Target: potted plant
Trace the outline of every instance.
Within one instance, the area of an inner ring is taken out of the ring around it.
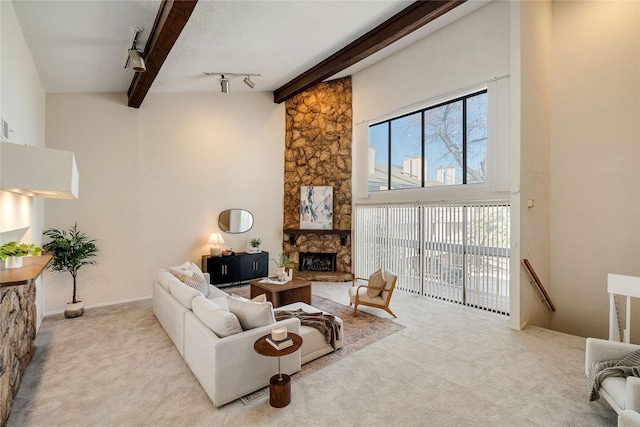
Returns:
[[[77,301],[77,275],[80,268],[85,265],[96,264],[95,258],[99,250],[95,243],[95,240],[90,239],[83,233],[78,230],[76,222],[68,231],[50,228],[45,230],[43,234],[52,240],[43,246],[45,252],[52,255],[52,260],[49,267],[54,271],[63,272],[67,271],[73,276],[73,292],[72,301],[67,304],[65,311],[65,317],[69,318],[78,317],[82,315],[84,311],[84,306],[82,301]]]
[[[23,266],[22,257],[31,255],[35,256],[39,255],[42,249],[34,244],[18,243],[14,241],[0,246],[0,258],[5,264],[5,268],[19,268]]]
[[[284,269],[292,267],[293,264],[289,257],[284,253],[280,253],[277,258],[272,259],[278,268],[276,275],[279,280],[283,280],[287,276]]]
[[[252,238],[249,243],[251,248],[251,252],[260,252],[259,247],[261,244],[261,239],[259,238]]]

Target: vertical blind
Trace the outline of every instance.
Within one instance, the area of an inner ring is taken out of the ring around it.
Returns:
[[[510,211],[508,202],[490,202],[492,203],[360,205],[355,205],[354,256],[354,271],[357,277],[366,277],[381,266],[399,275],[396,288],[404,291],[504,314],[509,314],[509,245]]]

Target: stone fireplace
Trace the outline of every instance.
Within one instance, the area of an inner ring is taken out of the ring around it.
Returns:
[[[351,270],[351,247],[352,198],[351,183],[352,161],[352,105],[351,78],[347,77],[318,84],[286,101],[286,121],[285,146],[283,248],[295,264],[294,275],[321,281],[350,281],[353,276]],[[301,186],[331,186],[333,190],[333,230],[314,230],[300,229]],[[302,269],[301,258],[302,253],[335,254],[335,271],[325,271]]]

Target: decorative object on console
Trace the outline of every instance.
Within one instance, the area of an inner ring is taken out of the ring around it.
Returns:
[[[259,248],[259,247],[261,243],[261,239],[258,237],[259,238],[254,238],[250,239],[249,243],[250,245],[250,252],[252,253],[256,253],[260,251]]]
[[[211,234],[207,244],[212,245],[210,248],[210,252],[211,256],[220,256],[220,254],[221,250],[219,245],[224,244],[225,244],[225,242],[221,234],[219,233],[215,233],[215,232]]]
[[[333,187],[329,186],[301,186],[300,223],[300,229],[333,229]]]
[[[5,261],[5,269],[14,268],[21,268],[23,265],[23,256],[38,256],[43,249],[34,244],[18,243],[14,241],[0,246],[0,260]]]
[[[82,315],[84,311],[84,306],[82,301],[77,301],[76,297],[77,293],[77,275],[81,267],[85,265],[96,265],[95,257],[99,251],[94,239],[89,239],[86,235],[78,230],[76,223],[68,230],[61,230],[50,228],[44,231],[43,234],[52,240],[43,246],[44,252],[53,256],[50,267],[53,271],[64,272],[69,272],[73,278],[73,292],[72,301],[67,304],[64,314],[68,318],[78,317]]]

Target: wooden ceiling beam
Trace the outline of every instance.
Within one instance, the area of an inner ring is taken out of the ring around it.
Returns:
[[[144,50],[144,58],[146,66],[146,72],[135,73],[128,91],[128,107],[139,108],[158,74],[168,55],[188,21],[196,5],[199,0],[163,0],[160,7]]]
[[[284,85],[273,92],[275,103],[281,103],[301,92],[351,66],[388,46],[421,27],[431,22],[465,2],[467,0],[447,0],[443,1],[430,0],[426,1],[417,1],[345,47]]]

